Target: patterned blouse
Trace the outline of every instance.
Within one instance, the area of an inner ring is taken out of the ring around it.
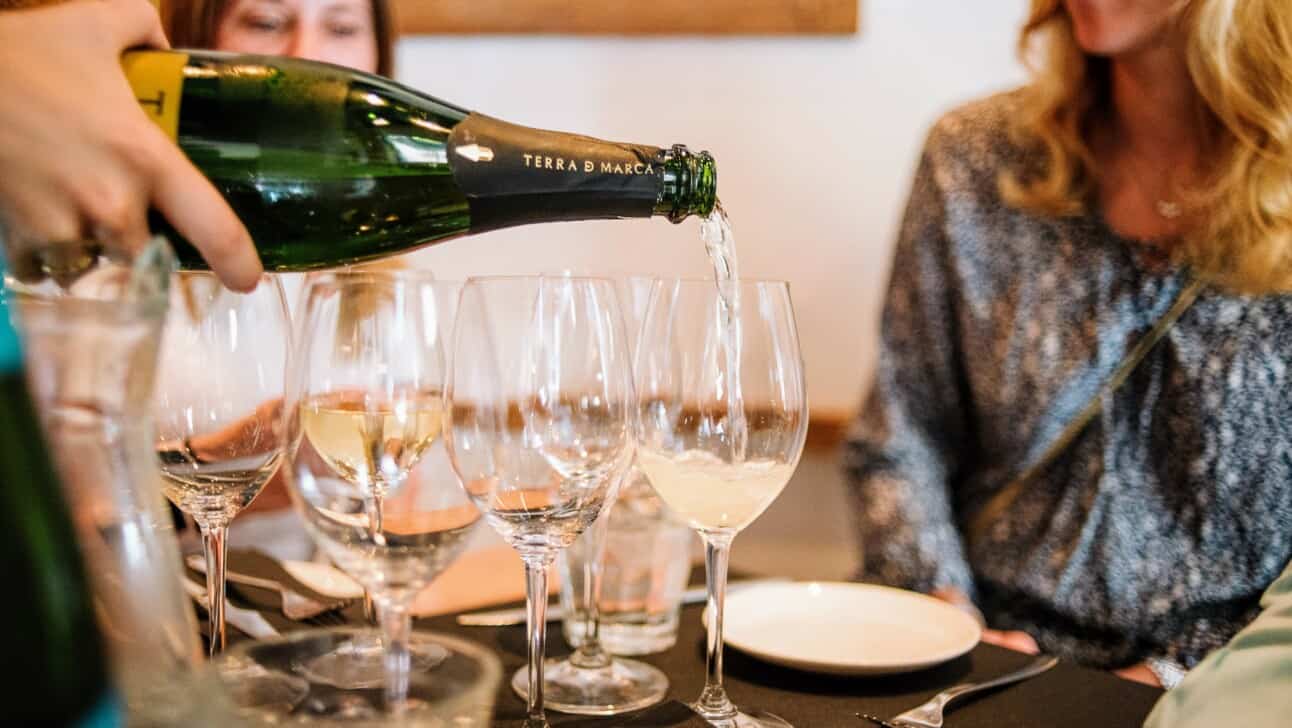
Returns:
[[[1189,277],[1113,231],[1098,216],[1046,219],[1004,205],[996,175],[1026,159],[1005,128],[1019,101],[1015,92],[968,104],[940,119],[927,140],[898,240],[884,314],[879,369],[868,400],[850,436],[845,459],[859,517],[865,562],[861,578],[918,590],[955,586],[972,596],[992,627],[1030,632],[1043,650],[1095,667],[1114,668],[1149,659],[1159,673],[1191,667],[1255,617],[1260,596],[1292,557],[1292,296],[1240,297],[1207,287],[1066,450],[1023,489],[1008,510],[971,542],[965,537],[967,520],[996,492],[1038,458],[1108,379],[1130,349],[1174,303]]]

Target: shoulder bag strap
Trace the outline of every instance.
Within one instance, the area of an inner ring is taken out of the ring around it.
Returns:
[[[1148,334],[1141,338],[1125,357],[1111,376],[1090,399],[1085,406],[1050,445],[1042,455],[991,497],[988,502],[970,519],[968,532],[969,540],[973,541],[985,534],[987,530],[1014,502],[1027,484],[1048,467],[1066,450],[1089,423],[1102,409],[1105,398],[1120,388],[1147,355],[1194,302],[1204,284],[1201,278],[1191,277],[1170,308],[1155,324]]]

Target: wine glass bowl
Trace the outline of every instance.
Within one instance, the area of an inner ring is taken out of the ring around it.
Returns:
[[[454,461],[467,490],[489,523],[520,552],[553,552],[569,545],[601,512],[614,481],[632,454],[632,434],[627,390],[631,389],[622,328],[610,282],[593,279],[503,277],[471,279],[464,287],[458,313],[451,384],[450,444]]]

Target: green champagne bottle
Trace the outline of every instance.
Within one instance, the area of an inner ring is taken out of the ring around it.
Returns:
[[[22,371],[19,343],[4,296],[0,293],[0,557],[2,581],[9,596],[0,601],[0,620],[6,635],[0,642],[0,663],[10,666],[0,684],[0,723],[7,725],[107,728],[123,725],[123,709],[110,682],[105,651],[94,613],[79,548],[62,493]],[[3,250],[0,250],[0,279],[4,272]]]
[[[716,168],[711,156],[678,146],[665,149],[531,129],[471,112],[377,76],[311,61],[202,51],[132,51],[122,61],[140,104],[224,195],[250,231],[266,269],[284,271],[343,265],[390,255],[461,235],[538,222],[664,216],[675,222],[712,212],[716,198]],[[183,267],[204,267],[201,257],[156,215],[152,225],[173,238]]]

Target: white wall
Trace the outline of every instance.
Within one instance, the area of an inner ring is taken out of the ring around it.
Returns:
[[[678,142],[713,152],[718,163],[720,195],[735,227],[743,276],[787,278],[793,287],[814,413],[827,414],[855,409],[873,365],[876,332],[891,243],[923,134],[939,113],[957,102],[1020,82],[1024,75],[1013,57],[1014,40],[1026,0],[862,0],[860,34],[844,38],[714,38],[422,37],[403,40],[397,61],[401,80],[447,100],[519,123],[661,146]],[[450,243],[427,250],[420,259],[444,279],[472,274],[542,272],[707,274],[708,267],[695,225],[652,220],[533,226]]]

